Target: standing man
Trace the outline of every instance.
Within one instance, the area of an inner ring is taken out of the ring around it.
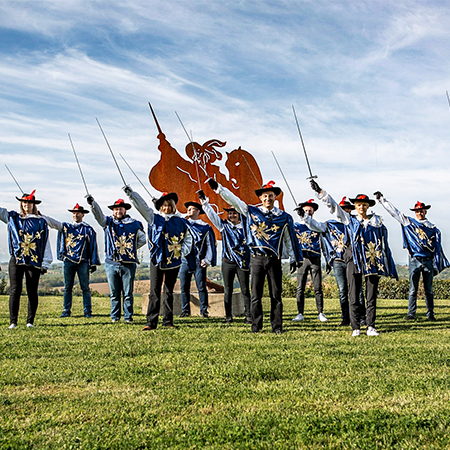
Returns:
[[[148,239],[150,254],[150,292],[147,313],[147,322],[142,331],[153,330],[157,328],[161,305],[161,288],[163,288],[163,316],[162,325],[167,327],[174,328],[173,319],[173,293],[183,257],[190,253],[192,246],[192,236],[188,227],[187,221],[177,210],[178,194],[164,192],[160,198],[154,200],[154,205],[157,211],[156,215],[142,197],[129,186],[125,186],[124,190],[133,204],[148,223]]]
[[[443,251],[441,243],[441,232],[435,225],[426,219],[427,211],[432,207],[419,201],[409,210],[414,211],[416,218],[408,217],[395,208],[388,200],[384,198],[381,192],[378,191],[374,193],[377,199],[390,215],[401,224],[403,237],[403,248],[407,249],[409,254],[409,272],[410,284],[408,312],[405,320],[415,320],[416,316],[418,287],[421,273],[423,280],[428,320],[435,321],[434,308],[433,279],[435,273],[439,273],[450,265]]]
[[[190,316],[190,288],[193,273],[195,280],[199,295],[200,307],[200,316],[206,319],[209,318],[208,307],[208,293],[206,284],[207,278],[207,266],[216,266],[216,245],[214,232],[211,226],[200,219],[199,216],[205,213],[200,203],[191,201],[184,204],[187,209],[186,219],[188,220],[188,226],[193,238],[193,247],[191,252],[187,256],[182,258],[181,268],[179,273],[181,292],[182,309],[181,318]]]
[[[361,290],[363,275],[366,283],[367,325],[367,336],[378,336],[379,334],[375,327],[378,287],[380,276],[392,277],[398,279],[397,272],[388,243],[387,229],[384,225],[380,216],[368,212],[369,207],[374,206],[376,202],[364,194],[359,194],[354,198],[349,200],[355,205],[355,215],[345,212],[334,199],[313,180],[311,180],[311,187],[317,194],[318,198],[324,202],[339,221],[346,225],[350,244],[344,253],[344,259],[347,264],[347,275],[349,290],[349,298],[350,320],[353,331],[351,336],[355,337],[360,336],[360,302],[359,298]]]
[[[294,223],[294,228],[298,242],[304,259],[301,267],[297,269],[297,304],[298,314],[292,321],[300,321],[304,320],[305,289],[309,272],[311,276],[314,289],[318,318],[322,322],[326,322],[327,319],[323,312],[323,296],[322,283],[321,260],[321,236],[322,232],[312,230],[306,222],[305,217],[312,219],[315,212],[318,208],[318,204],[311,199],[298,205],[300,219],[300,223]],[[326,224],[321,224],[324,226],[315,228],[320,228],[326,231]]]
[[[107,207],[113,211],[113,216],[105,216],[100,207],[90,195],[87,199],[95,218],[104,231],[105,235],[105,269],[110,290],[111,308],[111,319],[113,323],[119,322],[121,315],[121,296],[123,291],[123,310],[125,323],[133,322],[133,292],[136,267],[139,262],[137,250],[147,242],[142,223],[130,217],[126,212],[132,207],[122,199],[118,199],[113,205]]]
[[[206,214],[212,223],[220,232],[222,236],[222,270],[224,285],[224,293],[225,323],[229,324],[233,323],[232,304],[233,287],[235,275],[237,275],[239,282],[244,303],[245,318],[244,323],[251,324],[249,277],[250,251],[245,239],[245,224],[241,219],[241,217],[234,207],[228,208],[224,208],[227,215],[227,220],[221,219],[210,204],[203,191],[201,189],[198,194],[204,210]]]
[[[84,316],[87,318],[92,318],[91,291],[89,285],[89,273],[95,272],[97,265],[100,265],[95,230],[88,224],[83,221],[84,215],[90,213],[77,203],[73,209],[67,210],[72,213],[73,219],[73,223],[60,222],[48,216],[43,216],[46,220],[49,227],[58,230],[58,239],[57,256],[59,260],[63,261],[64,287],[64,297],[63,311],[60,317],[70,317],[71,313],[73,287],[76,273],[77,274],[82,292]]]
[[[273,180],[255,191],[256,195],[263,205],[259,207],[248,205],[227,189],[220,185],[214,179],[208,179],[209,186],[246,219],[246,228],[248,243],[251,253],[250,267],[251,281],[251,296],[252,332],[257,333],[262,329],[263,321],[262,299],[265,279],[267,275],[271,304],[271,321],[272,331],[277,334],[282,334],[282,313],[283,309],[282,298],[282,257],[289,258],[291,273],[295,271],[302,260],[301,253],[296,241],[292,217],[274,205],[277,196],[281,193],[281,188],[274,186]]]
[[[348,287],[346,271],[347,266],[344,260],[344,253],[349,244],[348,236],[346,226],[342,223],[336,220],[329,220],[325,222],[318,222],[308,214],[303,214],[303,219],[306,225],[313,231],[321,233],[321,247],[325,257],[327,266],[327,274],[332,268],[335,277],[339,292],[339,297],[341,309],[341,321],[340,326],[346,326],[350,325],[348,294]],[[343,210],[349,214],[354,210],[354,206],[344,196],[339,204]],[[299,215],[305,208],[298,208]]]

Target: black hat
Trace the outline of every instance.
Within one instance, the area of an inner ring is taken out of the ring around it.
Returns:
[[[268,183],[264,185],[260,188],[255,190],[255,194],[259,197],[265,192],[270,191],[274,192],[275,196],[277,196],[281,193],[281,189],[278,187],[276,187],[274,186],[275,182],[273,181],[269,181]]]
[[[25,192],[21,198],[16,197],[17,200],[21,202],[31,203],[36,204],[40,204],[41,202],[41,200],[36,200],[35,195],[34,197],[35,190],[33,190],[31,194],[25,194]]]
[[[411,211],[415,211],[423,209],[427,210],[431,208],[431,205],[427,205],[419,201],[417,201],[416,206],[415,204],[414,208],[410,209]]]
[[[113,210],[114,208],[121,207],[126,208],[124,209],[128,210],[132,207],[131,204],[127,203],[122,199],[118,199],[113,205],[108,206],[109,209]]]
[[[233,212],[240,213],[235,209],[237,208],[231,207],[227,208],[222,208],[225,210],[223,211],[229,212]]]
[[[158,199],[154,201],[155,208],[158,210],[159,210],[163,203],[168,200],[173,200],[177,205],[178,199],[178,195],[174,192],[169,193],[165,192],[163,192],[161,197]]]
[[[318,204],[314,202],[314,199],[310,199],[304,202],[299,204],[298,207],[298,208],[302,208],[305,206],[311,206],[316,212],[319,207],[319,205]]]
[[[348,200],[347,202],[347,197],[344,196],[339,204],[340,207],[352,210],[356,209],[355,208],[354,204],[353,206]]]
[[[73,209],[69,209],[68,211],[74,213],[79,212],[84,214],[88,214],[90,212],[89,210],[85,210],[83,206],[81,206],[77,203],[74,207]]]
[[[374,206],[376,202],[374,201],[376,200],[370,199],[367,195],[363,194],[358,194],[354,199],[350,198],[350,200],[352,203],[361,202],[368,203],[369,206]]]
[[[204,214],[205,213],[203,209],[201,204],[197,202],[191,201],[184,203],[184,205],[187,209],[190,206],[194,206],[196,208],[200,211],[200,214]]]

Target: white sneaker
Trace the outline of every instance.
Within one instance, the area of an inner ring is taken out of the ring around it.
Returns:
[[[294,319],[291,320],[294,321],[299,322],[304,320],[304,318],[303,314],[299,313]]]
[[[367,330],[367,336],[379,336],[379,331],[378,333],[376,329],[372,327],[368,327]]]
[[[33,324],[29,323],[27,323],[26,326],[27,328],[31,328],[35,327]]]
[[[353,329],[352,336],[353,337],[361,336],[360,335],[360,331],[359,329],[355,329],[354,331]]]
[[[7,328],[10,329],[14,329],[18,326],[17,325],[13,323]]]
[[[322,313],[321,312],[318,316],[319,321],[324,322],[328,321],[328,320],[324,314]]]

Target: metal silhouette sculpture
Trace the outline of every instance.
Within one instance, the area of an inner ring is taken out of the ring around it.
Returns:
[[[228,171],[228,175],[223,174],[215,162],[222,160],[223,156],[218,149],[226,146],[226,142],[215,139],[209,140],[202,145],[196,142],[189,142],[184,149],[188,159],[183,158],[166,138],[162,131],[152,107],[149,102],[150,107],[158,132],[160,159],[149,173],[149,181],[153,188],[161,192],[177,192],[179,200],[177,207],[180,212],[185,213],[184,203],[190,201],[197,201],[199,186],[202,188],[219,214],[229,205],[218,195],[211,190],[206,182],[210,178],[212,178],[235,194],[246,203],[252,205],[257,205],[259,201],[254,190],[260,188],[263,184],[262,176],[256,160],[249,152],[240,147],[230,152],[224,152],[227,156],[225,166]],[[279,206],[283,210],[283,193],[278,198]],[[220,234],[215,228],[216,238],[220,239]],[[202,215],[202,220],[208,221],[206,217]]]

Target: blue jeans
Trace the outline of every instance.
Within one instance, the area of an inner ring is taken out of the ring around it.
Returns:
[[[123,311],[125,320],[132,320],[133,310],[133,292],[136,267],[136,263],[120,263],[116,265],[105,262],[105,269],[110,290],[111,310],[111,319],[115,320],[119,320],[121,316],[121,295],[123,291]]]
[[[92,315],[91,294],[89,284],[89,265],[88,261],[82,261],[78,264],[72,262],[68,260],[64,260],[63,266],[64,282],[64,295],[63,314],[66,313],[70,315],[72,304],[72,294],[76,273],[78,277],[83,297],[83,303],[84,315]]]
[[[207,269],[202,267],[199,259],[196,260],[196,268],[194,273],[188,271],[188,264],[185,258],[183,258],[179,274],[181,294],[182,311],[190,314],[190,288],[192,276],[193,274],[194,276],[199,296],[200,308],[200,312],[203,313],[207,312],[208,304],[208,294],[206,286],[206,279]]]
[[[409,268],[410,288],[409,295],[408,314],[414,316],[416,315],[417,305],[417,296],[420,277],[422,273],[425,295],[425,299],[427,310],[427,316],[433,315],[434,306],[433,283],[434,268],[433,267],[433,259],[426,260],[424,259],[420,260],[411,256],[409,259]]]
[[[350,323],[349,311],[348,290],[347,275],[346,273],[347,269],[347,265],[345,262],[338,260],[334,260],[332,264],[334,274],[338,288],[339,292],[339,297],[341,309],[341,317],[344,322]]]

